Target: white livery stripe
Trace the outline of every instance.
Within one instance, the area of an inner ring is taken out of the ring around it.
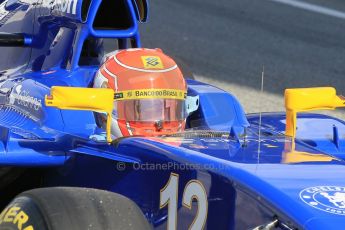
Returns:
[[[299,1],[295,0],[269,0],[276,2],[292,6],[298,8],[321,14],[338,18],[343,19],[345,19],[345,13],[340,11],[325,7],[309,3]]]
[[[116,57],[116,55],[114,55],[114,59],[116,63],[125,68],[137,71],[152,73],[159,73],[168,72],[177,68],[177,65],[175,65],[172,67],[167,69],[159,70],[148,70],[132,67],[124,64],[119,61]]]
[[[126,122],[126,126],[128,131],[131,136],[133,135],[129,122]]]
[[[109,71],[104,64],[103,69],[108,75],[109,75],[114,78],[114,83],[115,91],[118,91],[117,76]]]

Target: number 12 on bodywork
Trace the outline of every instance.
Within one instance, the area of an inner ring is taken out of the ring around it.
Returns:
[[[188,209],[192,209],[192,204],[193,200],[196,200],[198,205],[196,215],[189,229],[196,230],[203,229],[205,225],[207,217],[208,209],[208,205],[207,194],[205,189],[202,183],[198,180],[190,180],[186,185],[184,189],[182,200],[182,205]],[[175,230],[177,226],[177,220],[178,198],[178,190],[179,174],[171,173],[169,180],[165,186],[160,190],[160,209],[165,208],[163,207],[168,206],[168,217],[167,230]]]

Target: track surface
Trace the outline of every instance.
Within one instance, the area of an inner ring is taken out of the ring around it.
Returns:
[[[300,8],[270,0],[218,0],[214,1],[206,0],[156,0],[151,2],[149,23],[141,25],[142,44],[146,47],[160,47],[169,55],[177,57],[190,66],[197,79],[211,83],[235,94],[244,106],[247,112],[271,111],[284,110],[283,103],[283,93],[285,88],[296,87],[335,86],[339,94],[345,94],[345,19]],[[330,9],[345,13],[345,2],[341,0],[303,0],[302,3],[308,3],[326,10]],[[265,67],[264,84],[264,94],[260,95],[261,74],[263,65]],[[341,109],[340,114],[345,114]]]

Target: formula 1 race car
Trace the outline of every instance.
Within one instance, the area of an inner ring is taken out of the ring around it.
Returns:
[[[342,229],[345,223],[345,140],[345,122],[330,116],[300,112],[322,109],[332,109],[345,106],[345,100],[330,87],[320,88],[288,89],[285,93],[286,113],[245,114],[238,100],[231,94],[213,86],[188,79],[186,95],[190,103],[184,131],[151,137],[139,136],[113,137],[109,129],[115,95],[113,90],[105,88],[93,88],[95,76],[104,60],[102,40],[106,38],[117,40],[117,49],[137,48],[141,47],[137,24],[146,21],[148,14],[148,3],[144,0],[4,0],[0,6],[0,43],[1,47],[0,76],[0,209],[0,229],[163,229]],[[107,122],[106,127],[100,126],[96,118],[97,113],[104,115]]]

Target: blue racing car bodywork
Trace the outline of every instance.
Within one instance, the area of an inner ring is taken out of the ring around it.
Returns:
[[[19,36],[19,45],[14,43],[13,47],[1,47],[0,80],[0,192],[2,209],[19,193],[27,189],[60,186],[94,188],[120,194],[132,200],[140,209],[151,227],[161,229],[165,228],[172,229],[203,229],[341,229],[345,222],[345,162],[345,122],[332,117],[316,114],[302,114],[298,116],[296,139],[285,135],[286,117],[283,113],[245,114],[238,100],[231,94],[213,86],[193,80],[187,80],[189,96],[199,96],[198,109],[187,117],[185,133],[151,138],[139,137],[118,138],[110,144],[96,139],[105,132],[97,125],[93,111],[76,111],[47,107],[43,100],[50,92],[52,86],[91,87],[103,56],[103,39],[112,38],[119,49],[141,46],[137,23],[146,21],[148,4],[143,0],[57,0],[53,1],[37,0],[4,0],[0,6],[0,32],[8,34],[10,41]],[[14,220],[5,208],[0,217],[0,223]]]

